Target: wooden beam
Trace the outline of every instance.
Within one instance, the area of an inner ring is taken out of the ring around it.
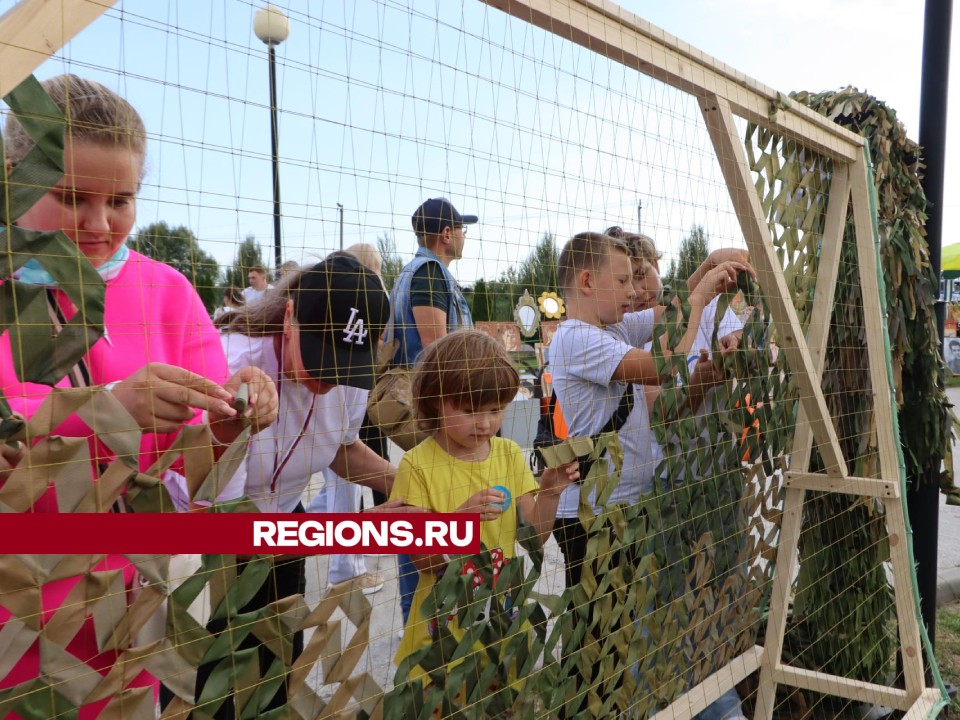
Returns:
[[[806,335],[807,344],[813,363],[813,369],[817,380],[822,378],[827,343],[833,310],[844,231],[850,199],[850,181],[849,166],[839,161],[834,161],[829,200],[824,224],[813,305]],[[803,404],[799,408],[790,467],[803,473],[809,469],[813,439]]]
[[[881,301],[878,278],[878,245],[874,233],[873,219],[870,205],[867,169],[862,154],[853,167],[851,182],[852,200],[860,285],[864,318],[867,357],[870,376],[881,477],[900,480],[899,460],[894,433],[894,397],[888,370],[888,360],[885,350],[886,318],[881,312]]]
[[[754,646],[705,679],[667,707],[656,712],[656,720],[689,720],[705,709],[726,692],[758,669],[765,650],[759,646]]]
[[[880,460],[880,474],[882,478],[899,482],[900,470],[894,431],[894,399],[888,372],[885,348],[885,319],[882,314],[878,277],[877,247],[870,204],[869,181],[865,158],[861,155],[851,172],[851,189],[862,301],[872,394],[877,447]],[[894,592],[906,689],[911,698],[918,698],[925,687],[917,607],[913,595],[912,559],[908,550],[904,502],[898,498],[883,498],[894,580]]]
[[[787,358],[819,452],[827,473],[834,477],[843,477],[848,474],[835,429],[824,399],[819,379],[805,341],[776,253],[751,175],[742,142],[736,129],[729,103],[723,98],[711,96],[701,99],[701,109],[749,251],[751,262],[756,270],[764,299],[768,304],[778,332],[778,344]]]
[[[945,706],[948,702],[937,688],[931,688],[924,691],[904,716],[902,720],[928,720],[936,708]]]
[[[24,0],[14,6],[0,18],[0,96],[5,96],[69,41],[112,6],[116,0]]]
[[[768,620],[764,644],[765,652],[760,670],[754,718],[758,720],[771,720],[776,705],[776,683],[774,671],[781,658],[792,585],[797,567],[797,552],[802,524],[802,514],[805,492],[802,488],[786,488],[772,589],[769,604]]]
[[[776,700],[776,682],[774,670],[780,664],[786,623],[786,610],[796,569],[806,485],[802,482],[791,482],[789,478],[804,474],[808,470],[812,452],[813,436],[803,404],[800,404],[790,466],[799,472],[788,474],[785,480],[786,493],[783,519],[775,564],[776,572],[772,590],[769,619],[765,643],[767,651],[760,672],[755,716],[756,720],[768,720],[772,717]],[[807,342],[816,378],[821,378],[825,361],[825,350],[832,315],[844,229],[850,197],[849,165],[835,160],[823,235],[814,302],[807,331]]]
[[[789,471],[785,477],[784,486],[792,488],[800,488],[811,491],[839,493],[869,497],[881,497],[896,498],[900,497],[899,482],[888,480],[882,480],[858,477],[832,478],[824,474],[797,472]]]
[[[778,665],[773,673],[777,682],[793,687],[804,689],[866,703],[891,707],[900,710],[907,710],[915,701],[905,690],[850,679],[825,673],[798,668],[787,665]]]
[[[894,594],[899,634],[901,655],[906,688],[913,698],[918,697],[926,686],[923,668],[919,613],[919,608],[913,598],[913,559],[909,551],[908,536],[904,512],[905,498],[882,498],[884,507],[893,576]]]
[[[736,114],[803,143],[807,147],[830,157],[852,161],[860,148],[860,137],[804,106],[791,100],[787,96],[753,80],[607,0],[481,0],[489,5],[679,89],[698,96],[714,94],[727,100]]]

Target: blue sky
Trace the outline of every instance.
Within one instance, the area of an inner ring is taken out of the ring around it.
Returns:
[[[284,256],[303,262],[338,247],[338,202],[345,206],[345,242],[374,241],[379,233],[391,232],[404,256],[415,250],[409,215],[426,196],[447,195],[463,213],[478,213],[482,222],[470,230],[464,259],[453,267],[462,282],[494,277],[524,256],[545,230],[563,239],[578,230],[637,225],[637,201],[643,202],[642,225],[669,254],[693,223],[705,224],[714,246],[740,244],[739,232],[693,99],[472,0],[372,0],[312,2],[276,2],[291,18],[290,38],[277,49]],[[231,262],[238,240],[253,232],[272,259],[272,211],[266,47],[252,34],[252,16],[261,4],[231,0],[123,0],[36,72],[41,78],[68,70],[97,79],[127,96],[143,114],[152,138],[139,212],[140,226],[159,220],[189,226],[222,264]],[[854,84],[894,106],[914,138],[918,119],[922,7],[918,0],[810,0],[801,5],[761,0],[676,0],[672,2],[623,2],[626,8],[773,88],[823,90]],[[948,176],[944,243],[960,212],[960,179]],[[955,138],[950,138],[948,157],[960,156]],[[14,3],[0,0],[0,11]]]

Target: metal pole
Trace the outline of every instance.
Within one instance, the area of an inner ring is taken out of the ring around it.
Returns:
[[[642,234],[642,222],[641,218],[642,210],[642,200],[638,200],[637,210],[638,224],[638,232]]]
[[[339,216],[339,249],[343,251],[344,243],[344,208],[342,204],[338,203],[337,204]]]
[[[923,149],[923,160],[926,167],[922,183],[928,201],[926,230],[933,273],[939,282],[941,262],[943,187],[952,9],[952,0],[926,0],[925,7],[922,61],[919,141]],[[932,468],[919,478],[910,478],[907,500],[913,535],[914,558],[917,566],[917,580],[921,603],[921,615],[929,635],[931,646],[935,644],[939,501],[939,474],[937,468]],[[938,300],[934,306],[942,355],[945,311],[944,303]]]
[[[278,154],[278,129],[276,91],[275,48],[271,43],[269,47],[269,75],[270,95],[272,163],[273,179],[273,207],[275,264],[278,274],[282,263],[281,216],[279,163]]]

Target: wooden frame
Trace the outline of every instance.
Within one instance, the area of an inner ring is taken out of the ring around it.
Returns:
[[[747,675],[760,670],[756,720],[772,717],[777,685],[811,689],[861,701],[883,704],[907,711],[906,718],[925,718],[941,702],[940,690],[925,685],[917,611],[912,594],[912,571],[893,427],[893,395],[884,352],[884,318],[880,315],[876,239],[870,208],[868,177],[861,137],[708,56],[606,0],[482,0],[488,4],[700,98],[701,109],[747,243],[779,331],[780,343],[801,392],[801,406],[790,470],[785,480],[786,494],[765,644],[740,656],[661,713],[664,717],[689,718]],[[895,582],[895,594],[905,685],[902,690],[790,667],[781,662],[788,601],[794,571],[806,490],[849,493],[875,497],[884,504]],[[805,337],[790,299],[734,121],[735,116],[757,123],[818,152],[835,162],[811,323]],[[878,300],[864,303],[870,375],[875,399],[881,478],[850,477],[821,388],[825,346],[836,284],[840,242],[848,208],[852,204],[864,297]],[[0,19],[0,96],[8,93],[43,62],[113,5],[112,0],[23,0]],[[827,468],[825,475],[807,472],[814,442]]]
[[[31,74],[39,66],[114,4],[115,0],[24,0],[0,17],[0,90],[0,96],[5,96]]]
[[[887,369],[884,320],[880,311],[876,239],[870,207],[868,177],[862,138],[708,56],[606,0],[482,0],[486,3],[697,97],[745,239],[779,334],[779,340],[801,394],[791,466],[785,481],[785,497],[765,643],[746,664],[742,655],[708,680],[694,688],[664,711],[665,717],[689,718],[738,681],[741,670],[756,663],[760,675],[755,720],[772,718],[777,685],[802,688],[904,710],[910,718],[926,717],[940,702],[940,690],[925,686],[917,609],[915,605],[900,475],[893,428],[893,391]],[[902,690],[791,667],[781,662],[790,590],[795,571],[806,490],[844,493],[880,498],[886,513],[905,686]],[[804,336],[778,261],[733,116],[758,124],[833,159],[833,182],[825,222],[819,274],[808,334]],[[880,466],[879,478],[850,477],[821,388],[824,358],[838,272],[842,234],[852,204],[863,297],[877,300],[864,303],[870,378],[874,395]],[[823,474],[807,472],[814,443],[827,469]]]

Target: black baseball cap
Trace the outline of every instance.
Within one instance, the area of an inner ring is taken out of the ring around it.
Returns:
[[[445,227],[457,228],[464,225],[477,223],[479,218],[475,215],[461,215],[447,198],[432,198],[425,201],[414,213],[412,217],[412,223],[414,231],[419,234],[440,235]]]
[[[296,320],[300,328],[300,352],[305,369],[316,379],[329,384],[350,386],[368,390],[373,386],[378,343],[389,317],[389,300],[379,277],[351,255],[337,252],[302,273],[298,286],[293,293]]]

